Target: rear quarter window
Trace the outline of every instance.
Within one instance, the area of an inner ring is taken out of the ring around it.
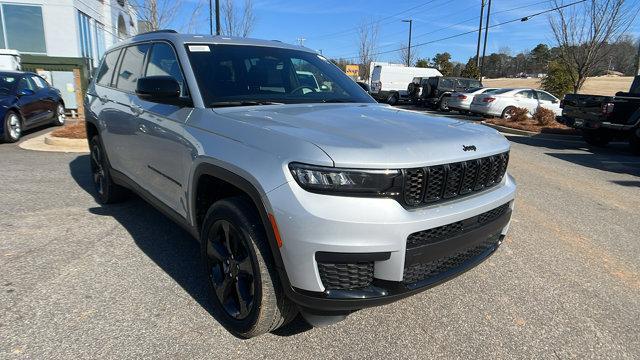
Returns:
[[[96,75],[96,83],[103,86],[111,86],[111,81],[118,58],[120,50],[116,50],[106,54],[104,59]]]

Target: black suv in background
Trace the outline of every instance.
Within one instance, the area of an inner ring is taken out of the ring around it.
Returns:
[[[415,81],[408,85],[409,96],[413,103],[438,109],[442,111],[449,111],[448,101],[450,96],[453,92],[463,92],[469,89],[482,87],[482,83],[478,80],[474,79],[457,77],[450,77],[436,76],[438,77],[421,78],[419,83]]]
[[[611,141],[617,139],[628,140],[633,151],[640,154],[640,75],[637,74],[628,92],[619,92],[612,96],[605,96],[582,94],[567,94],[561,102],[562,116],[557,118],[558,122],[577,129],[581,130],[584,139],[588,144],[596,146],[605,146]]]

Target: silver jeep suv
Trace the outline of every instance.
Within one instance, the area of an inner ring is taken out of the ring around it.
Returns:
[[[203,266],[207,276],[216,319],[233,333],[246,338],[271,331],[290,321],[299,311],[314,326],[334,322],[359,309],[390,303],[446,281],[482,262],[498,248],[509,227],[516,185],[506,172],[510,144],[494,130],[481,125],[406,111],[378,103],[320,53],[281,42],[178,34],[172,31],[160,31],[137,36],[107,51],[85,97],[92,170],[98,200],[105,204],[121,200],[132,190],[191,233],[200,242]]]

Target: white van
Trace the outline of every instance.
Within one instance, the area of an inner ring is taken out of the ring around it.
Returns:
[[[20,67],[21,60],[19,52],[16,50],[4,49],[0,49],[0,70],[7,71],[16,71],[21,70],[21,65]]]
[[[371,95],[376,99],[380,101],[384,101],[392,105],[403,99],[408,99],[407,87],[414,77],[426,77],[443,76],[437,69],[431,68],[408,67],[384,65],[378,65],[374,67],[371,76]]]

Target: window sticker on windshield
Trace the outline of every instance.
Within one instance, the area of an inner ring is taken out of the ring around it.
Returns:
[[[207,45],[189,45],[188,47],[190,52],[210,52],[210,47]]]

